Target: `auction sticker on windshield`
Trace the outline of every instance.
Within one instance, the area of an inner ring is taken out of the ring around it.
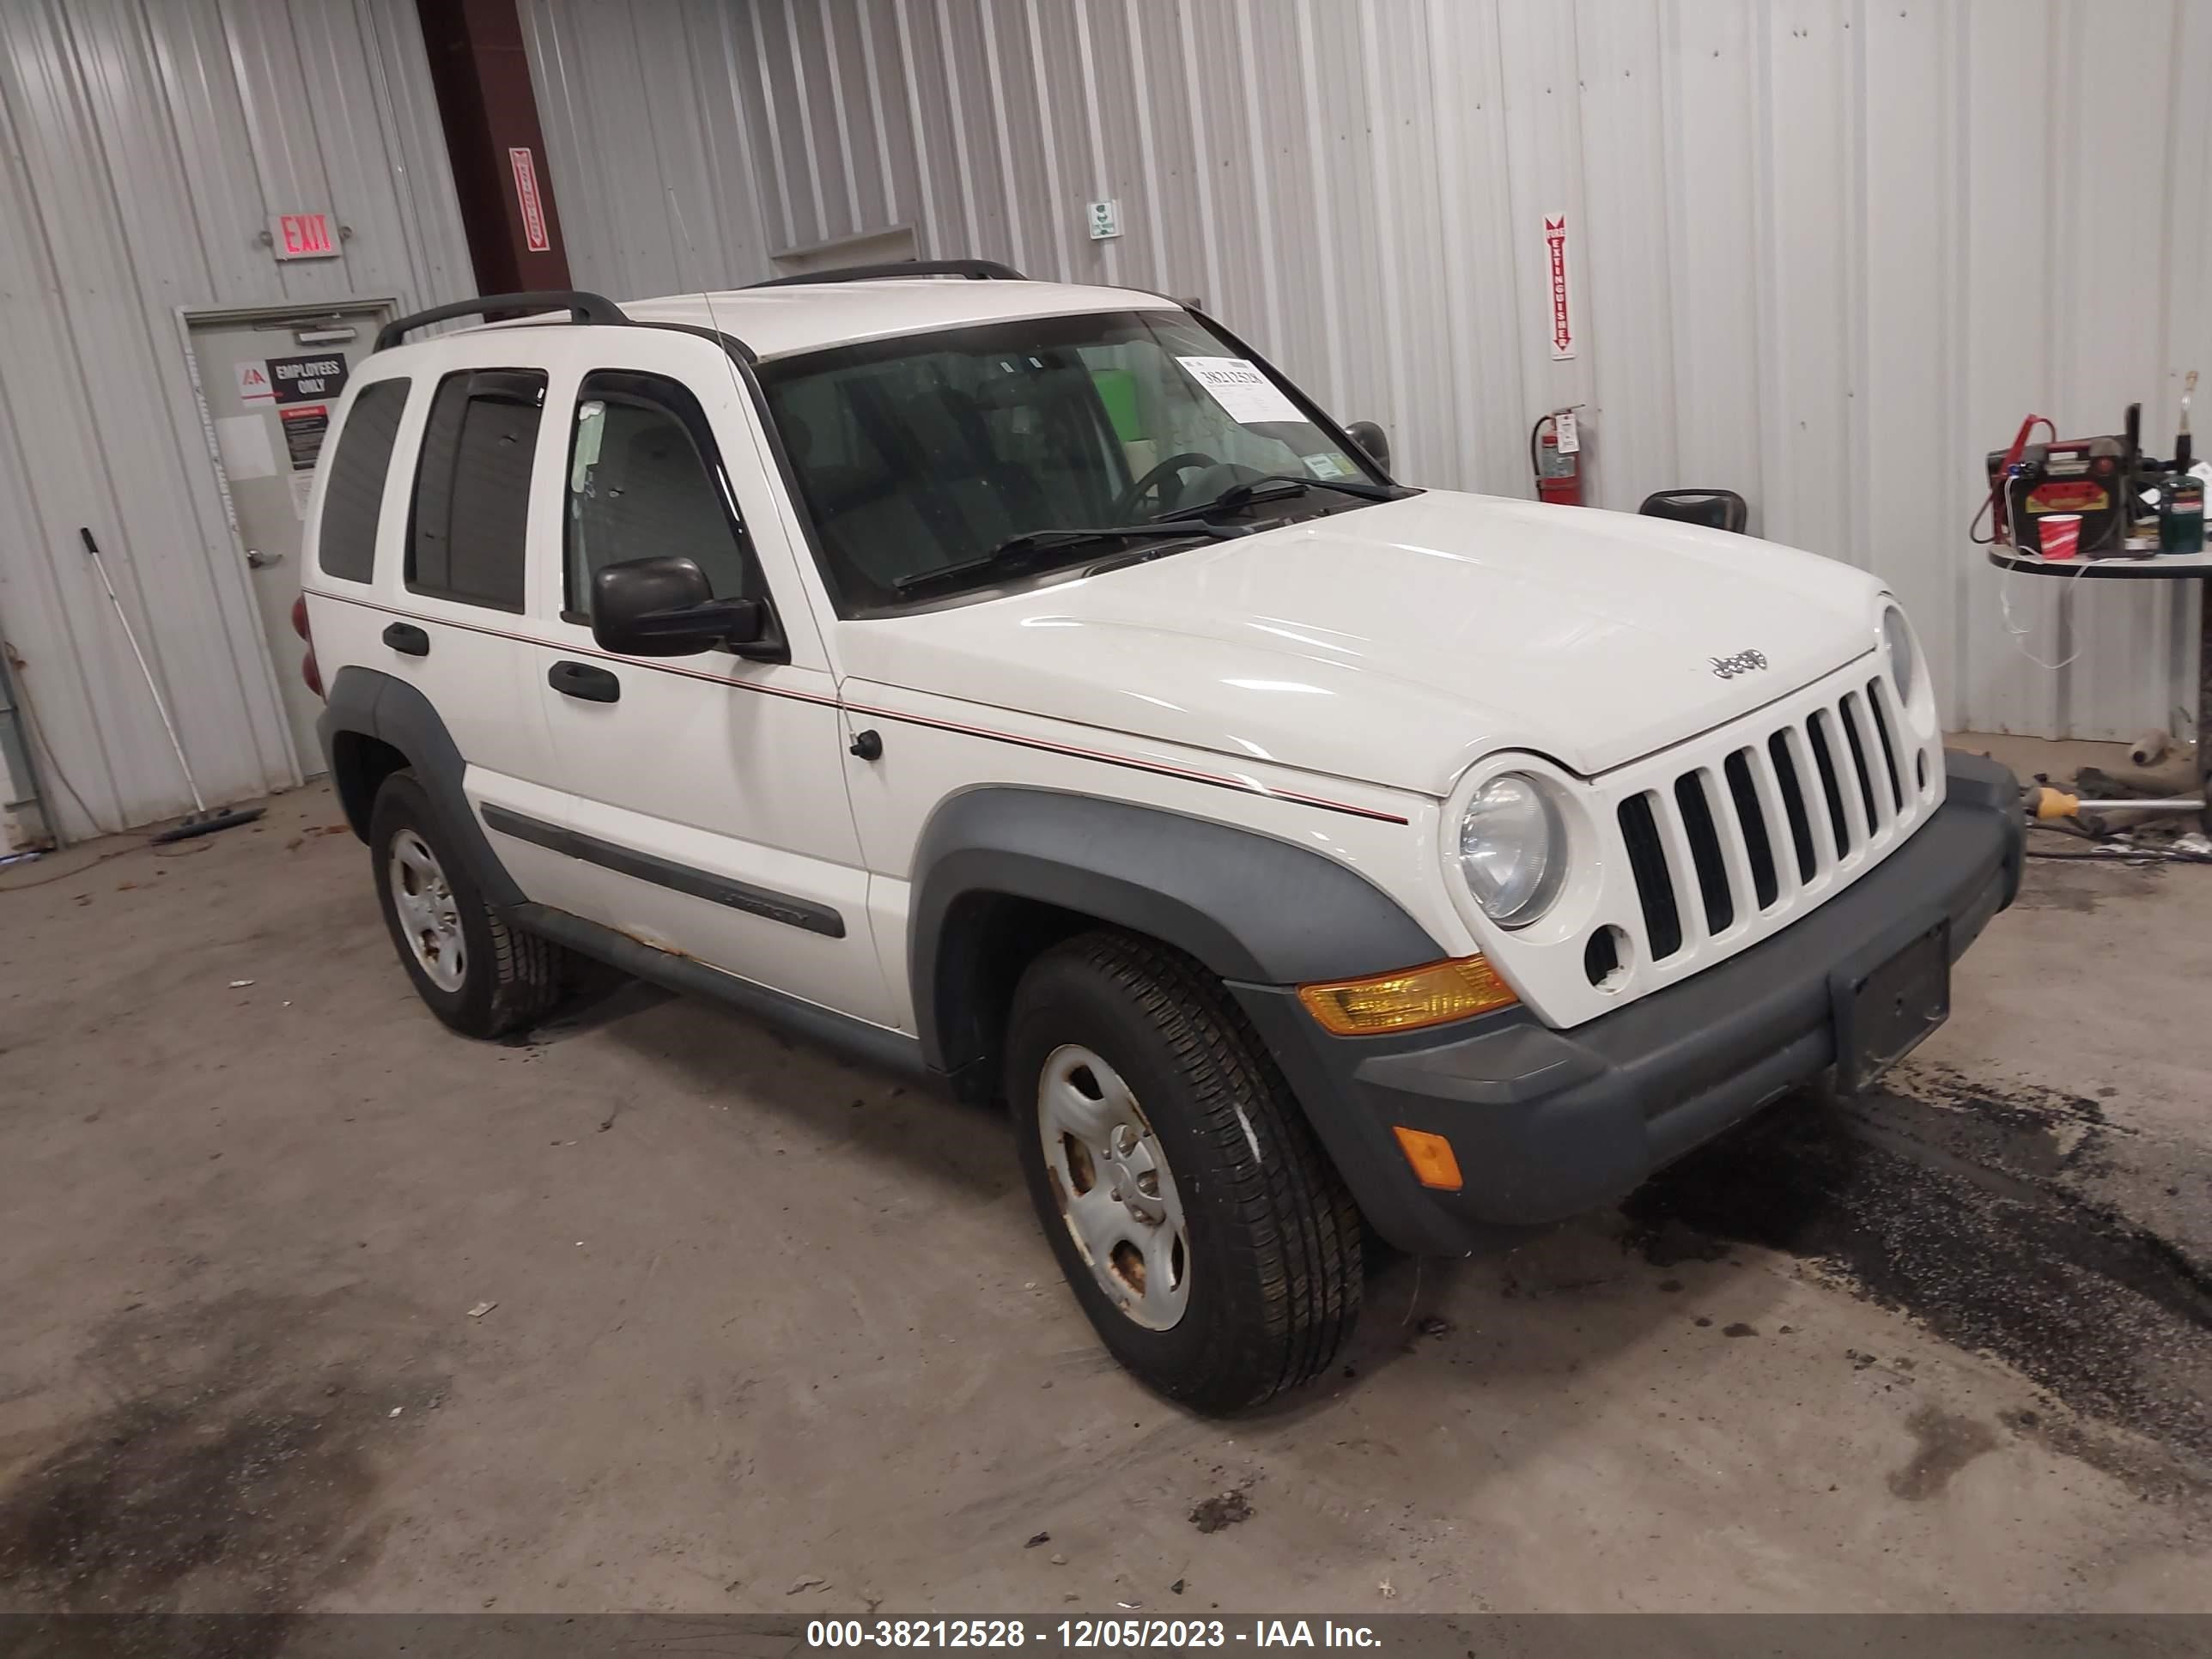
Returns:
[[[1232,418],[1243,424],[1277,422],[1304,422],[1306,418],[1279,388],[1249,361],[1223,357],[1178,357],[1177,362],[1205,388]]]

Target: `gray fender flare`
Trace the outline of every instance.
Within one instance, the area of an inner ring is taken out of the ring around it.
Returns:
[[[1310,849],[1251,830],[1128,802],[1022,787],[992,786],[955,795],[935,810],[918,841],[913,866],[908,964],[920,1036],[931,1066],[956,1073],[988,1052],[990,1010],[981,1006],[975,967],[987,942],[970,936],[989,909],[963,902],[989,894],[1042,902],[1146,934],[1187,953],[1225,980],[1275,985],[1353,976],[1436,961],[1448,953],[1391,898],[1356,871]]]
[[[431,801],[447,839],[465,856],[487,902],[507,909],[523,902],[525,896],[495,855],[461,787],[466,764],[434,707],[415,685],[360,665],[341,668],[331,684],[325,709],[318,720],[318,732],[326,761],[356,832],[367,840],[368,803],[347,798],[335,740],[343,733],[356,733],[378,739],[404,755]]]

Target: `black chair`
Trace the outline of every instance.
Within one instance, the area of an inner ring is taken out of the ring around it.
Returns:
[[[1747,506],[1742,496],[1726,489],[1677,489],[1655,493],[1645,499],[1638,509],[1641,514],[1692,523],[1736,533],[1744,532],[1747,521]]]

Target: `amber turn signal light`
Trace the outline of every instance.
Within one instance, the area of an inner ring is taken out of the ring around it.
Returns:
[[[1450,1143],[1440,1134],[1394,1125],[1394,1133],[1409,1164],[1422,1186],[1435,1189],[1457,1191],[1463,1186],[1462,1173]]]
[[[1328,1031],[1340,1036],[1360,1036],[1413,1030],[1463,1018],[1516,1002],[1518,999],[1481,955],[1358,979],[1300,985],[1297,995],[1311,1016]]]

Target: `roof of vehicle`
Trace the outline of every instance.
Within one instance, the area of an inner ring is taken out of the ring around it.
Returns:
[[[1133,289],[1036,282],[922,277],[779,286],[684,294],[622,303],[622,310],[634,320],[714,328],[743,341],[762,361],[875,339],[1025,318],[1103,312],[1179,308],[1175,300]],[[528,319],[518,319],[490,327],[523,326]]]

